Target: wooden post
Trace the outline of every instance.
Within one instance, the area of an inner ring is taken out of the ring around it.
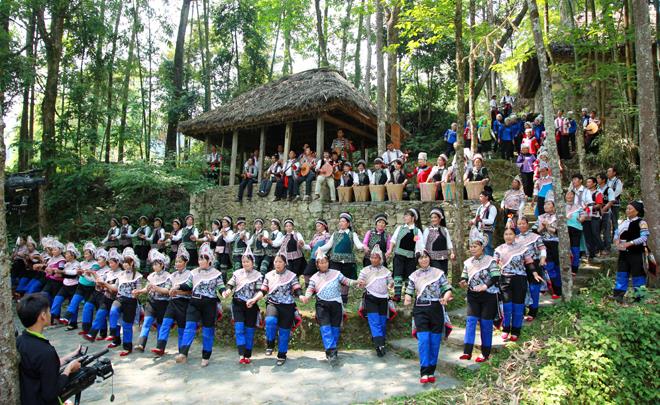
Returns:
[[[205,141],[205,149],[207,156],[210,152],[210,147],[211,149],[210,142],[209,136],[206,136]]]
[[[317,117],[316,140],[316,154],[319,159],[323,157],[324,146],[325,122],[323,117]]]
[[[292,131],[292,123],[287,121],[286,126],[285,132],[284,151],[284,161],[288,160],[288,157],[291,145]]]
[[[46,205],[46,186],[41,184],[38,188],[38,230],[40,239],[46,236],[48,226],[47,222]]]
[[[258,184],[261,184],[264,168],[265,149],[266,145],[266,128],[262,126],[260,133],[259,156],[258,155],[259,163],[260,167],[258,167]]]
[[[364,159],[367,163],[367,166],[369,166],[369,148],[364,147]]]
[[[237,160],[238,148],[238,131],[233,131],[232,142],[231,156],[230,165],[230,173],[229,186],[235,186],[235,180],[237,164],[236,165]]]
[[[220,163],[218,181],[218,185],[221,186],[223,185],[222,181],[223,171],[223,167],[225,158],[224,153],[224,134],[222,134],[221,144],[219,152],[220,158]]]

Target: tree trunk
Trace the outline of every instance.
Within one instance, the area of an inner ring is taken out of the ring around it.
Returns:
[[[462,271],[462,264],[464,261],[465,234],[464,229],[465,219],[463,195],[463,174],[464,170],[463,163],[464,159],[463,142],[463,137],[460,133],[457,137],[456,158],[456,164],[454,169],[456,170],[456,190],[462,190],[456,193],[457,197],[456,222],[457,220],[456,235],[457,244],[455,246],[456,255],[457,259],[456,264],[452,263],[451,282],[456,286],[460,279]],[[464,61],[462,32],[463,30],[463,18],[462,1],[457,1],[455,9],[455,26],[456,62],[457,74],[456,83],[457,121],[461,128],[465,120],[465,102],[464,87],[465,83],[464,72]]]
[[[397,25],[399,20],[400,6],[396,0],[389,13],[389,17],[387,23],[387,44],[388,48],[387,71],[387,78],[388,82],[387,87],[388,104],[387,115],[387,121],[390,125],[398,120],[397,81],[397,75],[398,47],[399,38]]]
[[[554,123],[552,119],[554,115],[553,106],[553,97],[551,91],[551,78],[545,49],[536,0],[527,0],[529,7],[533,33],[541,80],[541,87],[542,91],[546,133],[549,134],[544,143],[549,155],[549,163],[553,176],[553,186],[559,237],[559,263],[561,270],[561,276],[563,288],[563,299],[568,300],[572,299],[572,286],[573,282],[570,264],[570,247],[566,217],[564,193],[562,186],[557,147],[553,134],[555,133]]]
[[[125,70],[122,87],[122,101],[120,125],[118,137],[118,162],[124,162],[124,157],[125,135],[127,117],[128,99],[130,79],[133,64],[134,52],[138,23],[137,14],[134,17],[134,22],[128,51],[127,64]]]
[[[290,75],[292,72],[292,65],[291,42],[291,32],[287,25],[284,30],[283,34],[284,38],[284,47],[283,64],[282,73],[285,75]]]
[[[276,28],[275,41],[274,43],[270,66],[268,80],[272,80],[272,76],[274,71],[274,66],[276,58],[278,44],[279,42],[280,31],[283,18],[285,12],[285,8],[282,3],[282,8],[279,15],[277,24]]]
[[[354,85],[356,89],[359,89],[362,80],[361,65],[360,61],[361,53],[361,43],[363,35],[364,16],[365,10],[365,0],[362,0],[358,20],[358,27],[354,57]]]
[[[316,16],[316,21],[318,41],[318,53],[319,67],[325,67],[329,66],[327,54],[327,44],[325,34],[323,16],[320,4],[320,0],[314,0]]]
[[[190,4],[190,0],[183,0],[181,8],[179,25],[174,57],[173,70],[173,95],[171,103],[171,107],[178,105],[181,96],[184,76],[184,54],[185,38],[188,20]],[[166,139],[166,160],[174,161],[177,145],[177,130],[179,119],[179,115],[178,108],[170,108],[168,114],[168,123]]]
[[[150,159],[151,131],[152,129],[152,97],[153,91],[152,76],[153,72],[152,65],[153,52],[154,50],[151,33],[151,18],[148,21],[148,52],[149,50],[148,64],[148,116],[146,133],[145,146],[145,156],[147,161],[151,160]]]
[[[645,209],[645,219],[649,226],[650,235],[649,244],[656,258],[660,257],[660,201],[658,157],[659,150],[657,134],[656,109],[657,107],[654,86],[648,85],[639,85],[637,93],[639,112],[640,162],[641,188]],[[652,60],[652,47],[653,39],[651,35],[649,17],[649,9],[645,2],[633,1],[633,6],[635,33],[637,83],[652,83],[654,79],[654,72]]]
[[[376,48],[377,70],[377,113],[378,117],[377,138],[377,147],[379,156],[385,152],[386,148],[386,131],[385,90],[385,73],[384,69],[383,40],[383,25],[384,21],[383,12],[383,6],[380,0],[375,0],[376,6]]]
[[[96,155],[96,150],[98,142],[98,130],[101,113],[101,103],[103,87],[103,83],[105,76],[103,49],[103,45],[106,34],[104,23],[103,29],[98,31],[94,59],[92,92],[94,97],[90,117],[91,137],[89,140],[89,151],[93,157]],[[105,22],[106,0],[101,0],[99,12],[101,20]]]
[[[371,67],[372,45],[371,14],[369,10],[369,0],[366,0],[365,3],[366,20],[365,24],[366,46],[366,59],[364,79],[364,88],[363,90],[368,99],[370,99],[371,93]]]
[[[475,22],[475,0],[469,0],[469,15],[470,47],[470,54],[468,59],[469,69],[468,92],[468,109],[469,113],[468,120],[471,136],[471,150],[473,154],[477,152],[477,148],[478,144],[477,140],[477,136],[475,128],[475,98],[474,94],[475,70],[475,44],[474,40],[475,34],[474,30]]]
[[[19,171],[25,171],[29,169],[29,165],[32,155],[33,141],[30,137],[30,96],[34,86],[34,69],[25,79],[24,84],[20,126],[19,135],[18,156],[19,154],[18,165]],[[30,15],[26,33],[26,40],[25,44],[26,52],[26,57],[31,60],[34,56],[34,52],[35,18],[34,12]]]
[[[344,72],[345,65],[346,59],[347,48],[351,22],[351,15],[353,0],[346,0],[346,12],[344,20],[342,22],[342,37],[340,59],[340,66],[339,71]]]
[[[42,166],[45,170],[45,175],[47,180],[51,179],[55,171],[55,159],[57,154],[56,139],[56,127],[55,118],[59,69],[62,56],[62,41],[64,30],[64,25],[68,12],[68,2],[57,2],[50,11],[50,33],[46,27],[45,11],[43,7],[35,9],[37,16],[37,25],[46,50],[47,72],[47,77],[43,92],[42,109],[42,133],[41,156]]]
[[[116,54],[119,25],[123,9],[123,5],[120,3],[115,22],[113,34],[111,51],[108,62],[106,67],[108,76],[106,107],[106,123],[104,135],[105,151],[105,163],[110,163],[111,135],[112,119],[114,115],[112,110],[113,106],[113,93],[114,59]]]
[[[204,57],[205,63],[203,80],[204,90],[204,111],[210,111],[212,107],[211,90],[210,66],[211,62],[209,48],[209,32],[208,3],[207,5],[208,0],[203,0],[203,25],[204,29],[203,42],[203,48],[201,52]]]
[[[149,161],[148,147],[147,138],[148,140],[147,129],[147,107],[145,97],[146,91],[144,87],[144,79],[142,62],[141,47],[139,35],[136,38],[136,46],[139,84],[140,88],[140,101],[142,117],[142,125],[139,143],[140,147],[140,159],[147,161]],[[137,16],[139,16],[135,2],[134,5],[134,9]]]
[[[0,388],[0,404],[16,405],[20,404],[20,390],[18,364],[19,360],[16,348],[14,319],[15,313],[12,302],[11,275],[11,267],[9,258],[5,203],[0,205]],[[4,107],[5,103],[4,90],[0,90],[0,201],[5,202],[5,170],[6,152],[4,138]],[[0,54],[9,55],[9,31],[10,11],[8,2],[3,2],[0,6],[0,34],[4,40],[0,42]],[[5,77],[6,72],[0,67],[0,77]]]

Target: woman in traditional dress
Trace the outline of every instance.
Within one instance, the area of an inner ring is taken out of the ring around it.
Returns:
[[[544,209],[545,213],[541,215],[537,218],[537,231],[541,236],[547,252],[545,270],[550,280],[550,285],[552,293],[552,299],[559,299],[562,294],[562,288],[561,275],[559,265],[559,243],[557,221],[554,202],[548,200],[544,205]]]
[[[259,316],[259,309],[258,305],[247,306],[247,302],[254,298],[261,288],[263,276],[255,267],[255,259],[249,246],[248,247],[241,258],[242,268],[234,272],[231,278],[226,285],[227,289],[223,293],[223,298],[227,298],[233,294],[231,305],[231,311],[234,324],[236,344],[237,346],[240,364],[250,364],[252,353],[255,331]]]
[[[246,303],[246,308],[251,308],[262,298],[268,295],[265,324],[267,349],[265,355],[269,356],[273,354],[276,338],[278,342],[277,366],[282,366],[286,363],[290,335],[294,325],[296,309],[295,299],[301,296],[302,290],[296,274],[288,270],[285,255],[278,253],[274,260],[274,269],[265,275],[260,291]]]
[[[310,277],[317,272],[316,259],[316,255],[319,247],[324,245],[330,237],[328,230],[328,223],[323,219],[316,219],[315,226],[316,231],[311,241],[302,247],[306,250],[310,250],[310,258],[306,265],[304,272],[305,283],[308,287]]]
[[[341,288],[356,285],[358,281],[347,278],[338,271],[330,268],[327,256],[322,252],[318,252],[316,258],[316,263],[318,270],[310,279],[305,296],[301,297],[301,302],[306,303],[310,300],[313,295],[316,295],[316,300],[315,309],[317,322],[319,323],[321,336],[327,359],[332,365],[336,365],[338,358],[337,348],[343,316],[343,309],[341,293]]]
[[[94,256],[96,249],[95,245],[91,242],[86,242],[83,248],[83,256],[84,260],[80,263],[80,268],[82,272],[78,278],[78,284],[74,295],[71,299],[68,307],[62,319],[68,324],[67,330],[72,330],[77,328],[77,320],[78,310],[81,303],[90,301],[94,293],[96,284],[95,281],[94,273],[100,268]],[[89,328],[85,329],[83,326],[83,334],[86,334]],[[91,326],[91,318],[89,318],[88,326]]]
[[[339,216],[338,230],[331,235],[326,244],[318,248],[318,251],[322,252],[329,256],[331,268],[339,271],[346,277],[350,279],[357,279],[357,274],[356,257],[354,249],[363,250],[363,244],[356,232],[353,231],[352,225],[353,217],[348,212],[342,212]],[[341,286],[342,303],[348,304],[348,286]]]
[[[448,263],[450,259],[455,261],[455,255],[451,238],[449,231],[446,226],[444,211],[441,207],[436,207],[431,210],[430,217],[431,222],[430,226],[424,229],[423,235],[423,239],[425,243],[425,248],[431,258],[431,266],[442,270],[446,273],[448,270]]]
[[[178,364],[187,362],[188,353],[196,334],[198,322],[202,323],[202,356],[201,367],[207,367],[212,353],[217,316],[219,297],[225,289],[222,272],[212,267],[213,258],[214,256],[209,243],[205,242],[200,248],[199,261],[199,267],[191,271],[191,277],[182,288],[191,291],[191,299],[186,312],[186,324],[178,354],[175,359]]]
[[[387,214],[377,214],[374,219],[374,228],[366,232],[363,242],[362,242],[364,250],[363,266],[368,266],[371,264],[370,253],[376,245],[378,245],[382,256],[382,252],[387,251],[387,247],[390,242],[390,236],[386,230],[387,222]]]
[[[572,274],[576,275],[579,269],[581,252],[581,244],[583,233],[583,227],[582,223],[586,220],[587,216],[581,205],[576,203],[575,198],[575,194],[571,189],[565,193],[566,207],[566,214],[569,237],[570,241],[571,257],[571,266]]]
[[[547,251],[541,237],[537,234],[531,231],[528,220],[524,215],[518,222],[518,229],[520,233],[516,237],[516,243],[524,245],[529,249],[534,261],[534,267],[541,277],[544,277],[543,271],[546,261]],[[533,321],[536,317],[538,313],[540,293],[543,283],[538,281],[534,277],[528,278],[529,293],[531,300],[525,320],[529,322]]]
[[[511,218],[515,227],[518,220],[524,216],[526,196],[521,186],[521,181],[519,176],[516,176],[512,181],[510,189],[506,191],[501,203],[501,207],[506,218]]]
[[[422,251],[418,258],[419,269],[411,274],[405,292],[404,305],[410,306],[415,298],[413,309],[413,317],[420,359],[420,384],[432,383],[436,382],[435,373],[438,355],[445,325],[444,307],[452,298],[452,289],[443,271],[430,266],[431,259],[427,251]]]
[[[634,298],[637,302],[641,300],[643,292],[641,290],[644,286],[646,282],[646,276],[643,263],[644,248],[650,234],[648,225],[646,221],[642,219],[644,216],[644,204],[640,201],[631,201],[626,208],[626,218],[617,229],[614,236],[614,242],[619,251],[618,266],[616,277],[616,281],[613,293],[613,297],[617,302],[622,303],[626,292],[628,288],[629,277],[632,277],[632,284],[634,292]]]
[[[191,292],[188,286],[192,281],[192,274],[187,268],[187,263],[189,259],[188,251],[182,246],[180,246],[174,264],[174,270],[170,273],[169,278],[171,285],[168,294],[170,298],[165,311],[162,322],[159,326],[157,342],[157,347],[150,351],[157,356],[161,356],[165,354],[165,350],[172,326],[176,323],[178,330],[178,349],[181,349],[186,323],[186,316],[187,310],[190,300]]]
[[[69,320],[65,318],[60,318],[62,304],[67,300],[72,301],[78,286],[78,279],[82,272],[80,264],[77,259],[81,255],[73,243],[67,243],[64,253],[65,261],[66,261],[62,270],[58,271],[62,278],[62,285],[54,299],[51,306],[51,311],[52,319],[58,320],[60,324],[69,325]],[[74,325],[77,327],[77,319],[72,317]]]
[[[499,290],[500,271],[493,257],[484,254],[484,247],[487,243],[485,237],[479,233],[474,233],[470,239],[470,251],[471,257],[464,262],[463,270],[460,283],[461,287],[467,288],[467,311],[466,328],[464,340],[464,351],[460,358],[462,360],[470,360],[473,352],[477,324],[479,324],[481,341],[481,355],[474,360],[479,363],[487,361],[491,351],[492,344],[493,322],[496,315],[498,306],[497,297]]]
[[[107,337],[108,323],[109,313],[111,309],[117,293],[114,287],[122,270],[122,265],[123,259],[116,248],[111,248],[107,254],[108,269],[105,273],[96,272],[96,283],[97,291],[102,292],[102,297],[97,296],[97,304],[98,308],[89,332],[82,337],[91,342],[106,339],[110,341],[115,340],[111,333],[118,333],[118,330],[110,330],[111,336]],[[96,338],[100,331],[101,337]],[[97,251],[97,256],[103,254]]]
[[[503,299],[503,309],[502,336],[503,340],[517,341],[521,331],[525,309],[525,299],[527,292],[527,281],[529,276],[539,283],[545,281],[536,271],[534,266],[533,255],[526,245],[515,242],[515,231],[510,227],[504,230],[504,243],[496,248],[494,258],[500,269],[500,287]]]
[[[170,262],[168,257],[154,249],[149,251],[147,260],[151,263],[153,271],[147,276],[147,284],[143,289],[134,291],[133,296],[148,294],[148,300],[145,306],[145,314],[141,331],[135,350],[140,352],[144,352],[151,328],[154,323],[158,326],[162,326],[164,315],[169,303],[170,297],[169,292],[172,286],[170,275],[167,271]]]
[[[387,321],[396,315],[396,311],[393,311],[389,304],[389,290],[394,288],[394,281],[392,277],[392,273],[383,265],[384,261],[384,256],[378,243],[370,251],[370,265],[362,268],[358,280],[358,287],[366,290],[363,296],[363,301],[359,312],[361,317],[366,317],[370,328],[373,343],[378,357],[383,357],[386,353],[386,331]]]
[[[108,348],[114,348],[122,344],[124,351],[120,352],[120,356],[126,356],[132,353],[133,347],[133,325],[136,316],[138,305],[138,301],[136,297],[133,293],[140,285],[143,277],[139,272],[139,259],[131,247],[126,247],[122,253],[123,261],[123,270],[118,274],[116,283],[107,287],[116,292],[117,296],[111,307],[109,318],[110,330],[113,340],[108,346]],[[122,319],[121,328],[122,332],[120,337],[118,323],[120,315]]]
[[[303,252],[303,248],[305,245],[304,239],[301,233],[295,230],[295,224],[293,218],[286,218],[283,223],[285,231],[285,234],[280,247],[280,252],[287,258],[287,268],[298,276],[302,275],[306,266],[306,261]]]
[[[416,264],[415,253],[424,249],[424,241],[418,209],[412,208],[405,211],[403,218],[404,224],[396,227],[390,241],[386,255],[387,260],[394,254],[392,265],[393,265],[394,284],[394,295],[393,300],[398,303],[401,299],[401,294],[404,284],[416,268]]]
[[[264,275],[273,269],[274,259],[278,252],[284,239],[284,235],[281,231],[281,224],[280,220],[276,218],[272,218],[270,222],[270,235],[264,238],[263,242],[265,249],[265,255],[259,270],[263,276]]]

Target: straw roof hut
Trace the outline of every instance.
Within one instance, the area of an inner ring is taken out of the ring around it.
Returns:
[[[266,84],[238,96],[226,104],[189,120],[179,123],[179,131],[185,135],[216,145],[232,145],[232,173],[235,173],[235,161],[239,149],[244,152],[259,149],[261,155],[275,151],[278,144],[283,146],[285,155],[291,150],[301,151],[303,144],[309,144],[319,155],[330,146],[337,130],[342,129],[357,150],[376,146],[377,136],[377,117],[376,108],[364,94],[356,90],[341,72],[326,67],[297,73]],[[391,129],[396,141],[403,130],[396,123]]]

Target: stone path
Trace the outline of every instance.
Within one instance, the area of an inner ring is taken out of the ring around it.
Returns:
[[[145,404],[292,404],[339,404],[360,403],[401,395],[413,395],[425,390],[454,388],[461,383],[455,378],[440,374],[436,384],[419,385],[418,362],[413,359],[404,359],[391,352],[382,360],[369,350],[340,351],[340,365],[334,368],[325,361],[325,354],[321,351],[292,351],[286,364],[281,367],[275,366],[275,357],[266,357],[261,350],[256,350],[251,365],[240,365],[234,348],[215,348],[210,365],[206,368],[200,368],[201,352],[200,342],[194,342],[188,364],[182,365],[174,363],[175,346],[169,344],[168,355],[157,359],[150,353],[135,353],[125,358],[118,357],[119,349],[112,350],[108,355],[115,369],[114,385],[115,403],[120,404],[134,403]],[[75,349],[76,345],[84,341],[72,332],[65,332],[63,326],[46,329],[45,335],[60,353],[67,353]],[[90,387],[83,395],[83,404],[108,404],[111,391],[111,379]],[[106,342],[89,343],[89,353],[101,350],[106,347]],[[147,344],[149,350],[155,342],[151,341]]]

